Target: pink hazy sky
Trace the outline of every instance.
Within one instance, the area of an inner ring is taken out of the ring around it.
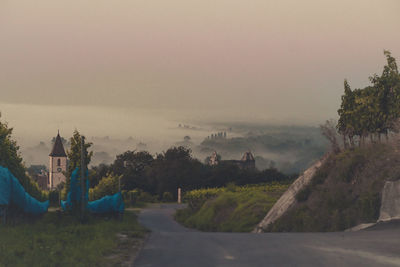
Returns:
[[[400,0],[334,0],[282,0],[278,1],[258,0],[243,1],[235,0],[172,0],[164,1],[142,0],[83,0],[79,1],[53,0],[1,0],[0,8],[0,104],[13,104],[55,106],[88,105],[111,108],[119,106],[126,108],[188,110],[213,110],[234,113],[252,112],[276,118],[302,118],[307,122],[335,116],[343,89],[343,79],[347,77],[354,88],[368,85],[368,76],[381,71],[385,61],[382,50],[387,49],[400,61]]]

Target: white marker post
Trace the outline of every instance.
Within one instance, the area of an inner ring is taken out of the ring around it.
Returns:
[[[181,188],[178,188],[178,204],[181,204]]]

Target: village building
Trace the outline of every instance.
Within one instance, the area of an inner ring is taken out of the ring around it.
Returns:
[[[38,185],[41,190],[47,190],[48,188],[49,175],[47,171],[41,168],[40,173],[39,173],[32,175],[32,178],[36,181]]]
[[[61,137],[60,136],[58,132],[52,151],[49,155],[49,158],[50,161],[49,170],[48,189],[55,189],[59,184],[63,182],[65,183],[66,182],[66,178],[64,173],[67,171],[67,156],[65,152]]]
[[[209,164],[210,166],[214,166],[219,164],[219,159],[216,151],[214,151],[210,157],[209,160]]]
[[[242,160],[220,160],[216,151],[214,151],[212,155],[209,158],[208,164],[211,166],[215,166],[219,164],[230,164],[238,166],[241,169],[250,170],[254,170],[256,169],[254,157],[250,151],[245,152],[241,159]]]

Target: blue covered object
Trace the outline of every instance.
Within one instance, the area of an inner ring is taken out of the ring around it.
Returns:
[[[123,213],[124,211],[124,204],[122,194],[119,192],[110,196],[106,196],[98,200],[90,202],[87,202],[87,208],[89,212],[94,213]],[[72,208],[74,204],[79,204],[81,201],[81,193],[80,176],[80,172],[78,168],[76,168],[71,175],[70,190],[68,193],[66,201],[61,201],[61,206],[63,210],[68,210]],[[89,188],[88,179],[86,179],[86,184],[85,201],[89,200],[88,199],[88,190]],[[86,170],[86,177],[88,174]]]
[[[77,168],[72,172],[71,176],[70,185],[70,190],[67,195],[67,200],[65,201],[61,201],[61,206],[63,210],[67,210],[71,209],[75,202],[76,203],[80,203],[81,201],[81,190],[80,177],[80,173],[79,168]],[[89,189],[88,179],[86,179],[86,185],[85,200],[87,203],[88,197],[88,187]],[[87,178],[88,173],[87,170],[85,174]]]
[[[109,213],[114,212],[123,213],[124,211],[124,203],[123,201],[121,192],[119,192],[115,194],[110,196],[106,196],[98,200],[94,201],[88,203],[88,210],[93,213]]]
[[[0,206],[2,205],[7,206],[11,204],[19,207],[26,213],[37,215],[42,214],[47,212],[49,205],[49,201],[41,202],[37,200],[28,194],[20,183],[10,171],[6,168],[0,166]]]

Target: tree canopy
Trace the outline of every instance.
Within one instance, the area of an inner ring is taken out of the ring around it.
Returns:
[[[39,200],[45,200],[46,196],[39,188],[36,182],[35,182],[26,174],[26,170],[19,152],[19,147],[16,141],[12,139],[13,128],[10,128],[7,123],[0,120],[0,167],[1,166],[9,169],[13,175],[17,178],[28,194]],[[0,114],[0,118],[1,120],[1,112]]]
[[[153,156],[146,151],[128,151],[117,156],[113,164],[92,167],[91,172],[91,187],[95,187],[92,191],[98,191],[105,186],[102,181],[107,177],[106,184],[110,187],[116,183],[115,177],[121,177],[121,189],[128,191],[138,189],[164,199],[165,193],[168,192],[175,198],[177,197],[177,188],[180,187],[184,190],[188,190],[211,187],[217,187],[224,186],[229,183],[234,183],[238,185],[253,184],[275,181],[283,181],[292,179],[273,168],[262,171],[240,169],[237,165],[222,162],[215,166],[210,166],[202,163],[193,157],[191,149],[181,146],[173,147],[162,153]]]
[[[382,134],[387,136],[389,132],[394,131],[396,122],[400,117],[400,76],[395,58],[391,54],[390,52],[385,50],[384,53],[387,62],[381,75],[374,74],[370,77],[371,85],[361,89],[356,89],[352,90],[347,80],[344,81],[344,93],[342,97],[341,105],[338,111],[339,117],[337,129],[342,136],[345,147],[347,146],[347,142],[354,146],[354,137],[357,137],[360,145],[364,142],[367,136],[372,140],[376,137],[380,140]]]

